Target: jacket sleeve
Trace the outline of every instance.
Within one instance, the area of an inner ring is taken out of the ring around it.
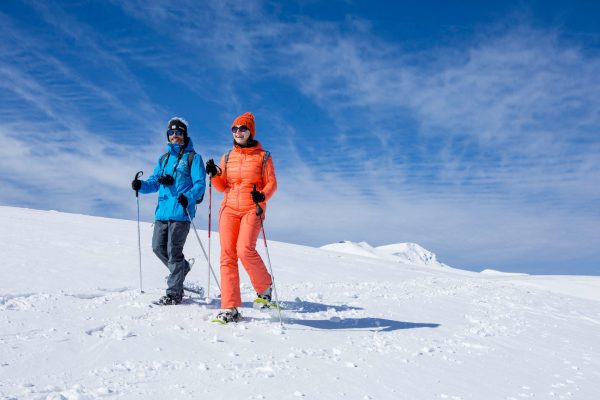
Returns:
[[[153,172],[153,173],[146,181],[142,181],[142,185],[139,192],[144,194],[158,192],[160,185],[158,184],[158,180],[160,173],[161,168],[160,161],[160,157]]]
[[[204,165],[203,160],[200,154],[196,153],[193,159],[191,169],[191,177],[193,184],[192,188],[183,194],[189,199],[193,201],[200,200],[203,196],[205,192],[206,182],[206,174]]]
[[[225,156],[224,154],[221,158],[219,165],[221,169],[222,173],[221,175],[216,175],[211,179],[212,183],[216,190],[220,192],[224,192],[226,188],[227,184],[226,176],[225,171]]]
[[[265,167],[265,171],[263,179],[264,188],[263,186],[263,192],[265,196],[265,200],[268,201],[273,195],[277,189],[277,183],[274,169],[274,165],[272,159],[271,155],[267,160]]]

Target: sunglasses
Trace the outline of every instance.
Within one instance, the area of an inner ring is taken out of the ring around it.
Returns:
[[[174,136],[172,135],[180,136],[184,136],[184,132],[183,131],[178,129],[172,130],[171,129],[167,131],[168,136]]]
[[[235,126],[231,128],[232,133],[235,133],[239,131],[243,133],[249,130],[247,126],[241,125],[243,126],[235,127]]]

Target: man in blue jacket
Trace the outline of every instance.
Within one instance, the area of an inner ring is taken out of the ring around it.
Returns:
[[[191,267],[189,262],[184,257],[183,250],[190,228],[190,219],[194,218],[197,204],[202,200],[205,190],[205,170],[203,161],[200,155],[194,151],[192,142],[188,135],[188,124],[183,118],[175,117],[169,121],[167,132],[167,153],[160,157],[152,175],[145,181],[135,179],[132,183],[133,190],[143,193],[152,193],[158,191],[158,202],[155,213],[155,220],[152,244],[153,250],[160,260],[166,265],[170,272],[167,283],[166,295],[160,298],[157,303],[163,305],[175,305],[181,302],[183,294],[183,285],[185,278]]]

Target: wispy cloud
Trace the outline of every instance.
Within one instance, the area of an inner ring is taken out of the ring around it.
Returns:
[[[32,2],[33,12],[38,12],[45,21],[59,31],[57,41],[52,34],[46,37],[35,36],[25,27],[19,26],[5,16],[0,15],[3,22],[1,31],[6,40],[0,46],[0,52],[5,56],[0,64],[0,71],[3,75],[2,85],[10,94],[5,96],[15,103],[21,101],[20,110],[33,105],[33,110],[25,114],[30,118],[45,118],[47,122],[61,126],[86,126],[91,130],[108,128],[102,123],[108,119],[134,122],[141,130],[155,128],[154,124],[148,121],[148,115],[155,115],[159,110],[148,98],[136,77],[115,55],[115,49],[99,45],[107,42],[101,36],[58,8]],[[102,71],[100,75],[82,73],[82,64],[98,68]],[[121,131],[122,124],[113,124],[112,134]]]
[[[459,49],[435,49],[416,55],[406,55],[392,44],[369,47],[370,38],[327,33],[321,36],[313,32],[310,42],[302,42],[290,48],[290,57],[302,60],[291,76],[302,90],[345,122],[353,116],[346,111],[357,110],[356,119],[364,117],[378,129],[397,126],[384,124],[395,121],[412,120],[417,128],[408,133],[417,136],[466,139],[476,145],[535,157],[550,150],[553,155],[564,150],[565,145],[577,146],[578,139],[589,141],[590,134],[598,125],[598,101],[595,95],[600,82],[595,73],[600,61],[599,57],[585,55],[574,44],[561,42],[556,33],[522,28],[504,30],[499,38],[485,35]],[[396,135],[387,132],[387,139]]]
[[[132,133],[157,130],[156,115],[160,107],[150,102],[134,75],[112,55],[112,49],[101,47],[103,41],[98,34],[58,8],[33,3],[32,16],[36,12],[51,25],[60,30],[58,35],[39,36],[4,14],[0,14],[0,32],[4,40],[0,44],[0,92],[2,124],[0,128],[0,139],[7,145],[0,149],[2,167],[5,172],[2,178],[2,203],[29,207],[52,208],[68,211],[122,217],[132,214],[136,202],[124,200],[131,196],[127,187],[136,168],[152,166],[161,150],[158,140],[143,144],[131,144],[129,138]],[[96,82],[95,76],[83,73],[80,63],[104,64],[103,83]],[[125,141],[117,135],[126,131]],[[149,206],[146,215],[151,215]]]
[[[417,53],[404,50],[400,44],[386,42],[369,33],[369,24],[354,18],[343,25],[301,18],[282,21],[258,3],[249,8],[236,7],[235,3],[222,2],[217,5],[172,7],[166,3],[153,4],[151,8],[129,3],[124,6],[129,12],[160,30],[165,16],[186,16],[180,45],[200,50],[198,58],[190,58],[191,64],[210,59],[203,68],[225,70],[220,84],[227,89],[223,98],[240,104],[232,85],[240,84],[239,94],[253,95],[239,80],[261,80],[265,76],[293,83],[303,93],[315,102],[334,124],[313,138],[319,144],[302,143],[311,150],[311,162],[320,168],[324,165],[339,173],[359,174],[382,165],[388,167],[380,178],[399,183],[437,185],[444,190],[494,192],[503,191],[502,195],[553,192],[557,197],[573,193],[575,178],[583,195],[599,196],[599,191],[590,193],[587,182],[598,174],[598,141],[593,139],[593,131],[599,127],[596,94],[600,81],[595,75],[600,59],[586,54],[575,44],[560,40],[559,32],[532,29],[522,24],[484,32],[455,48],[430,48]],[[325,143],[339,147],[340,152],[322,152]],[[275,110],[274,114],[285,115],[286,109]]]
[[[448,255],[460,263],[465,261],[459,254],[479,254],[476,258],[516,264],[515,258],[529,264],[541,256],[546,264],[565,262],[564,253],[586,255],[587,260],[596,259],[600,238],[595,231],[599,216],[596,207],[600,194],[596,181],[600,181],[600,102],[597,97],[600,80],[597,74],[600,58],[585,53],[574,44],[561,41],[558,33],[518,27],[503,30],[498,37],[485,35],[459,49],[435,49],[416,55],[404,54],[401,48],[375,41],[375,46],[369,48],[372,38],[311,30],[311,39],[290,48],[290,57],[301,60],[291,76],[302,90],[328,112],[343,132],[348,125],[354,128],[339,136],[341,157],[348,158],[365,169],[346,174],[337,171],[327,180],[319,194],[344,180],[352,180],[343,190],[350,196],[361,197],[360,185],[364,185],[381,200],[376,203],[364,201],[361,207],[343,207],[339,197],[330,198],[331,204],[319,197],[319,204],[338,205],[323,211],[321,218],[337,212],[341,232],[367,232],[373,241],[381,242],[408,232],[423,243],[432,242],[432,248],[448,249]],[[355,146],[377,148],[365,157],[376,163],[364,162],[365,156]],[[321,179],[329,173],[322,170],[315,175]],[[398,234],[390,232],[389,226],[398,226]]]

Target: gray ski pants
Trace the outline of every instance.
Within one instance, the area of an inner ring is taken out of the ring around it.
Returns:
[[[169,270],[170,272],[167,282],[168,287],[165,293],[176,295],[183,295],[183,284],[186,276],[190,269],[189,262],[184,258],[183,250],[190,228],[190,222],[184,221],[160,221],[156,220],[154,224],[154,229],[152,241],[152,247],[154,252],[157,256]]]

